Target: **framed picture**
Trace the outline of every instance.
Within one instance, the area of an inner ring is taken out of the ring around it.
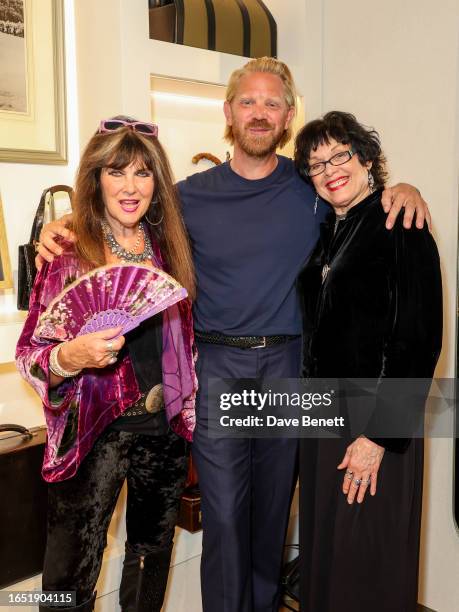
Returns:
[[[63,0],[0,0],[0,161],[7,162],[53,164],[66,164],[66,129]]]
[[[3,212],[1,198],[0,199],[0,289],[9,289],[13,287],[13,283],[9,255]]]

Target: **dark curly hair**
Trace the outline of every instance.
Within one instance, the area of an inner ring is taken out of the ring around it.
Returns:
[[[381,148],[379,134],[373,129],[360,124],[352,114],[339,111],[330,111],[321,118],[307,123],[300,131],[295,140],[295,148],[294,159],[296,168],[306,181],[312,183],[311,178],[307,175],[308,167],[308,161],[311,151],[315,151],[321,144],[329,144],[331,138],[342,144],[349,144],[358,157],[361,164],[372,162],[371,172],[373,176],[376,189],[383,188],[386,182],[388,175],[386,168],[386,159]]]

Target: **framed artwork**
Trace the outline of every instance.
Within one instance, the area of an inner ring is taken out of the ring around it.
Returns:
[[[0,161],[7,162],[53,164],[66,164],[66,131],[63,0],[0,0]]]
[[[13,287],[13,283],[9,255],[3,212],[1,198],[0,199],[0,289],[9,289]]]

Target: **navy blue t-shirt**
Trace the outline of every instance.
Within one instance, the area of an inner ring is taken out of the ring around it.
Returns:
[[[279,155],[277,168],[267,177],[257,180],[248,180],[235,173],[228,162],[194,175],[178,183],[184,218],[191,240],[196,270],[198,290],[194,308],[195,329],[208,332],[215,331],[230,335],[257,335],[300,334],[302,330],[300,307],[296,289],[296,279],[317,241],[319,234],[319,226],[329,209],[321,202],[314,215],[314,192],[296,173],[293,161]]]

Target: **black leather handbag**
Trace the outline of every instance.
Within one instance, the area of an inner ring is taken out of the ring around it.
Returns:
[[[0,589],[42,572],[46,542],[47,498],[47,484],[42,478],[41,473],[46,437],[46,427],[27,429],[19,425],[0,425],[0,485],[2,493],[2,501],[0,505]]]
[[[29,305],[30,297],[36,274],[35,258],[36,254],[35,250],[35,246],[39,239],[40,233],[44,223],[44,219],[51,220],[54,218],[54,194],[58,192],[67,192],[71,201],[73,193],[72,188],[66,185],[55,185],[44,190],[41,196],[40,201],[34,219],[30,236],[29,242],[18,247],[18,277],[17,310],[29,310]],[[46,210],[49,210],[49,214],[45,215]]]

